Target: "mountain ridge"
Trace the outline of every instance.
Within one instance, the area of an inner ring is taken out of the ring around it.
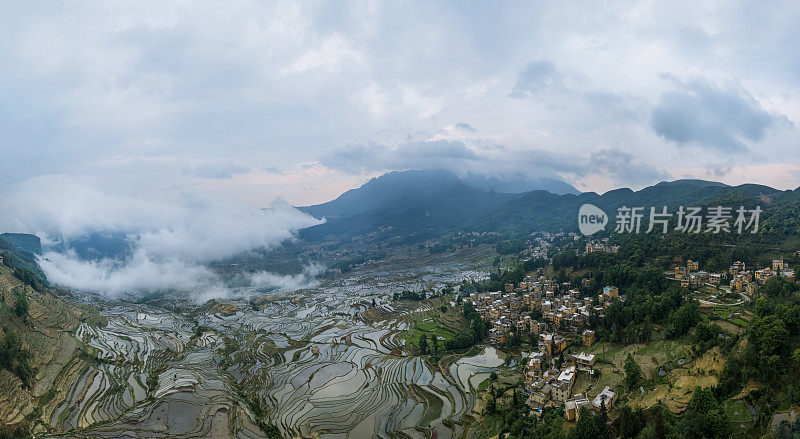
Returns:
[[[326,223],[302,230],[299,236],[312,241],[334,239],[367,234],[382,230],[393,236],[407,235],[408,239],[423,239],[452,232],[486,232],[577,231],[577,211],[581,204],[592,203],[610,213],[623,206],[635,207],[697,205],[719,202],[753,205],[792,196],[793,191],[783,191],[759,184],[746,184],[732,186],[719,182],[695,179],[683,179],[661,182],[635,191],[629,188],[618,188],[599,194],[592,192],[573,194],[557,194],[544,190],[535,190],[514,194],[485,191],[472,187],[446,171],[396,171],[372,179],[359,188],[352,189],[331,201],[312,206],[298,207],[302,211],[318,218],[326,218]]]

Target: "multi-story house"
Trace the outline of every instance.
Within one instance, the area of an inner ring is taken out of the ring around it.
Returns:
[[[595,341],[595,332],[592,330],[588,330],[588,329],[582,332],[582,340],[583,344],[587,346],[591,346]]]
[[[601,393],[597,395],[594,399],[592,403],[592,409],[599,410],[605,403],[605,407],[607,411],[612,409],[616,400],[617,396],[616,392],[612,387],[606,386]]]
[[[615,286],[607,286],[603,288],[603,296],[608,300],[612,300],[619,297],[619,291],[617,287]]]
[[[564,402],[572,396],[572,388],[576,379],[576,370],[575,366],[567,366],[560,372],[553,385],[553,390],[552,395],[553,399],[560,402]]]
[[[575,363],[577,367],[584,369],[592,369],[595,363],[595,355],[591,354],[587,354],[582,352],[575,356]]]

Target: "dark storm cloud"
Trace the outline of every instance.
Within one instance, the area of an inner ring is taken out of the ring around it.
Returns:
[[[786,121],[785,117],[773,115],[764,110],[748,91],[738,88],[722,88],[704,80],[694,80],[681,85],[679,89],[662,93],[651,113],[651,127],[659,136],[681,145],[692,144],[705,148],[731,152],[742,152],[748,149],[747,142],[756,142],[762,139],[769,127],[780,121]]]

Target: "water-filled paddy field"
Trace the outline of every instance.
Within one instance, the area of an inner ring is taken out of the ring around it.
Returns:
[[[253,305],[252,296],[220,301],[227,305],[228,313],[216,313],[210,308],[184,308],[175,303],[141,304],[111,303],[103,309],[110,323],[102,329],[82,325],[75,334],[96,359],[71,387],[68,398],[52,410],[51,424],[79,436],[104,436],[115,434],[137,437],[213,436],[264,437],[265,430],[285,436],[356,437],[461,437],[474,404],[474,392],[489,373],[505,364],[501,354],[489,347],[472,350],[468,356],[450,355],[435,363],[416,355],[404,345],[411,315],[433,309],[427,302],[390,302],[391,294],[402,289],[457,280],[465,271],[455,265],[444,268],[363,273],[329,282],[311,290],[270,292],[270,298]]]

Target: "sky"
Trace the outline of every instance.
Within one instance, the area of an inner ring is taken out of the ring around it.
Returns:
[[[83,185],[119,195],[168,200],[190,192],[234,198],[261,207],[281,196],[294,206],[323,202],[390,169],[440,167],[459,172],[557,177],[581,189],[602,192],[622,185],[637,189],[662,179],[707,178],[734,184],[752,182],[793,189],[800,185],[800,150],[796,120],[800,120],[800,51],[795,50],[800,31],[798,2],[457,2],[273,2],[241,0],[227,1],[4,2],[0,25],[0,129],[3,133],[0,183],[4,188],[43,175],[61,175]]]
[[[265,229],[222,253],[278,242],[314,222],[301,214],[258,210],[274,203],[298,206],[324,202],[389,170],[445,168],[463,177],[469,173],[502,178],[558,178],[583,191],[602,192],[619,187],[638,189],[662,180],[701,178],[733,184],[760,183],[787,190],[800,187],[800,50],[800,2],[636,1],[530,2],[353,2],[180,1],[0,2],[0,133],[0,230],[36,233],[54,242],[102,228],[137,232],[136,241],[150,259],[203,263],[205,255],[186,257],[191,245],[167,252],[146,239],[148,233],[167,232],[176,239],[175,220],[193,236],[208,236],[214,222],[189,220],[201,209],[216,209],[226,225],[239,221],[232,213],[264,218]]]

